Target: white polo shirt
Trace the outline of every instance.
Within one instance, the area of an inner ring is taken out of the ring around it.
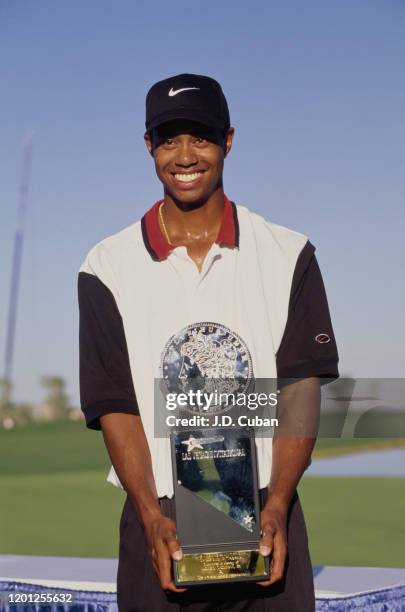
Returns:
[[[312,246],[304,235],[275,224],[242,206],[237,206],[225,196],[222,225],[216,242],[211,246],[200,273],[184,246],[172,248],[159,229],[158,210],[161,201],[155,203],[140,221],[98,243],[87,255],[79,274],[80,338],[80,377],[81,405],[89,428],[100,429],[100,416],[110,412],[127,412],[141,416],[151,453],[154,476],[159,497],[174,495],[169,440],[154,436],[154,381],[170,373],[172,380],[198,367],[200,376],[207,376],[220,355],[228,376],[245,374],[250,369],[254,378],[300,377],[315,376],[336,378],[338,357],[323,284]],[[260,488],[267,486],[271,474],[272,438],[258,438],[256,442]],[[182,365],[178,347],[185,343],[188,351],[187,369]],[[121,486],[112,467],[108,480]]]

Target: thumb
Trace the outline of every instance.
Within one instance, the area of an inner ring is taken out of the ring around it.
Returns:
[[[264,556],[269,556],[273,548],[274,543],[273,542],[273,532],[271,527],[268,525],[263,527],[263,529],[260,541],[260,553]]]
[[[171,534],[167,536],[166,541],[167,546],[169,550],[170,555],[174,560],[179,561],[182,559],[183,555],[180,544],[179,543],[176,538],[173,534]]]

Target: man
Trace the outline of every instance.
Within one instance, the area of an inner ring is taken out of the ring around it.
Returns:
[[[164,197],[147,210],[141,221],[100,242],[89,253],[79,273],[81,402],[88,428],[101,429],[113,466],[108,480],[124,488],[127,494],[120,525],[120,545],[117,587],[120,611],[161,610],[258,610],[310,612],[314,610],[313,581],[305,525],[295,487],[309,462],[316,434],[313,430],[256,440],[261,501],[261,553],[271,557],[271,578],[259,584],[251,583],[181,589],[173,584],[171,561],[182,559],[181,542],[177,542],[173,508],[173,490],[169,441],[154,437],[154,380],[160,378],[183,379],[192,374],[198,350],[203,351],[205,365],[212,355],[208,346],[218,346],[218,337],[234,348],[225,367],[259,378],[298,379],[282,388],[279,405],[287,405],[300,415],[308,405],[308,417],[316,421],[320,400],[320,379],[337,378],[337,352],[322,280],[312,246],[305,236],[270,222],[225,197],[223,185],[223,166],[232,146],[234,131],[230,124],[228,106],[219,83],[208,77],[183,73],[155,84],[147,94],[145,142],[164,190]],[[210,375],[201,368],[198,375]]]

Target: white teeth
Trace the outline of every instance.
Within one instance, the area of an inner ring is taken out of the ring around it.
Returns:
[[[197,173],[189,174],[185,174],[177,173],[174,175],[177,180],[184,182],[190,182],[194,180],[199,177],[202,173],[200,172],[195,172]]]

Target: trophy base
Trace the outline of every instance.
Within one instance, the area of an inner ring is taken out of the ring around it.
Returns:
[[[268,557],[263,557],[258,550],[247,550],[185,553],[183,549],[183,556],[182,560],[174,563],[174,581],[176,586],[199,585],[214,583],[238,582],[247,581],[257,581],[269,579],[269,566]]]

